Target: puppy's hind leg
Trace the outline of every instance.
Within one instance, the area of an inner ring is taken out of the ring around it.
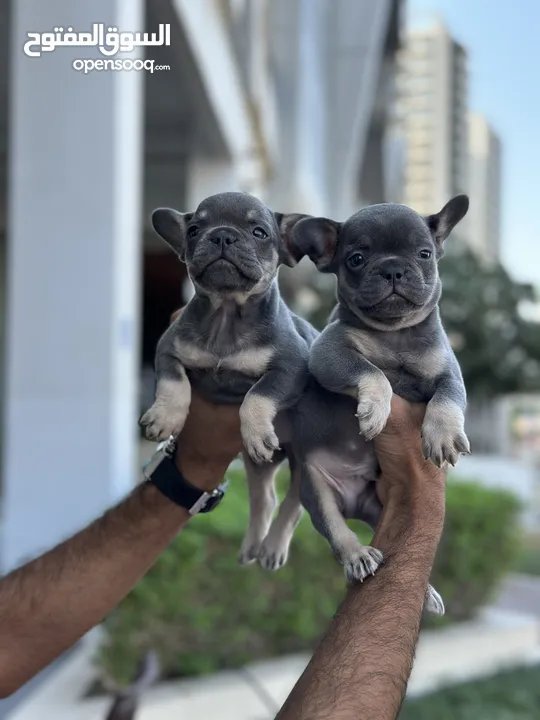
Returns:
[[[292,458],[289,458],[291,469],[291,482],[286,495],[279,508],[278,513],[267,535],[262,544],[259,556],[259,562],[266,570],[278,570],[287,562],[290,544],[296,527],[302,515],[302,506],[300,500],[300,474]]]
[[[369,575],[373,575],[383,561],[383,555],[377,548],[362,545],[355,534],[348,526],[340,509],[337,495],[330,485],[324,470],[315,463],[311,463],[303,467],[302,473],[301,492],[302,503],[309,513],[314,526],[319,533],[327,539],[337,560],[344,566],[346,576],[349,581],[357,580],[362,581]]]
[[[440,594],[429,584],[428,587],[424,609],[427,612],[437,615],[441,615],[441,616],[445,614],[445,608],[443,600]]]
[[[248,564],[258,559],[262,543],[268,532],[277,503],[274,481],[277,470],[284,459],[284,455],[270,463],[256,464],[245,451],[243,455],[249,494],[250,518],[248,527],[240,550],[239,559],[240,564]]]

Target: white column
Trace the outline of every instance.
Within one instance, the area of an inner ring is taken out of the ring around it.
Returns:
[[[71,68],[74,58],[102,57],[96,49],[61,47],[31,59],[22,52],[27,32],[51,32],[55,26],[73,27],[76,32],[90,31],[93,22],[117,27],[119,31],[144,31],[143,0],[95,0],[91,2],[20,0],[12,3],[8,260],[5,423],[1,564],[4,571],[39,553],[86,524],[129,490],[136,478],[135,455],[138,378],[138,316],[141,200],[142,72],[95,71],[85,75]]]

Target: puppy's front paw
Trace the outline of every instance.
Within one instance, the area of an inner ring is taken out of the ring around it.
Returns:
[[[427,406],[426,412],[422,428],[422,445],[424,457],[431,460],[438,467],[442,467],[447,463],[455,467],[461,453],[470,454],[470,445],[464,430],[464,416],[462,410],[454,403],[450,401],[442,402],[436,402],[430,401]]]
[[[183,428],[189,409],[191,397],[191,389],[188,379],[179,381],[163,380],[158,382],[156,399],[153,405],[140,419],[140,425],[146,429],[146,435],[149,440],[156,441],[162,441],[168,439],[170,435],[177,436]]]
[[[243,541],[239,555],[238,560],[241,565],[249,564],[255,562],[259,557],[261,546],[261,541],[257,539],[246,536]]]
[[[274,404],[270,398],[247,394],[240,408],[241,432],[245,449],[254,462],[258,463],[271,462],[275,451],[279,450],[279,440],[274,430],[273,419],[276,413]]]
[[[359,581],[363,582],[366,577],[375,573],[383,561],[383,555],[379,550],[370,546],[365,546],[360,545],[347,557],[342,559],[346,576],[348,581]]]
[[[274,454],[279,449],[279,440],[272,427],[271,427],[261,434],[249,430],[242,433],[245,448],[252,460],[259,464],[267,462],[271,462]]]
[[[358,386],[358,403],[356,415],[358,419],[360,433],[368,440],[373,440],[384,428],[390,415],[392,392],[392,388],[388,380],[382,373],[378,372],[367,375],[361,380]]]
[[[145,427],[147,439],[153,441],[162,441],[179,434],[183,427],[188,413],[181,408],[176,408],[160,404],[156,401],[153,406],[143,415],[140,421],[141,426]]]
[[[272,538],[271,535],[264,540],[260,549],[258,559],[261,566],[266,570],[277,571],[287,563],[290,541],[290,537]]]

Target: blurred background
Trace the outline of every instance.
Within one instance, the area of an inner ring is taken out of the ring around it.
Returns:
[[[454,194],[470,194],[470,212],[445,244],[442,317],[461,365],[470,399],[467,428],[474,454],[461,460],[449,481],[447,524],[432,581],[445,598],[448,613],[442,625],[424,629],[404,718],[540,718],[539,660],[540,576],[540,248],[536,242],[538,143],[540,5],[534,0],[218,0],[0,0],[0,358],[3,365],[0,500],[0,568],[5,573],[78,529],[128,492],[140,478],[140,464],[153,448],[138,432],[137,419],[153,400],[153,352],[171,314],[192,294],[184,267],[150,229],[150,211],[161,205],[188,211],[215,191],[241,190],[255,194],[275,210],[319,214],[342,220],[369,203],[402,202],[425,214],[437,212]],[[299,527],[288,566],[275,575],[237,566],[236,557],[248,514],[241,464],[231,468],[232,490],[219,511],[192,524],[107,622],[98,639],[84,643],[11,701],[0,702],[0,715],[11,718],[105,718],[105,691],[132,683],[139,662],[155,651],[168,696],[150,689],[139,717],[242,718],[273,717],[343,596],[343,575],[307,519]],[[22,52],[29,33],[70,26],[85,32],[97,21],[127,31],[155,31],[160,23],[170,24],[171,46],[139,48],[126,57],[155,60],[154,71],[76,71],[73,60],[100,57],[96,48],[62,47],[34,58]],[[299,313],[322,328],[334,301],[334,283],[306,262],[279,275],[283,295]]]

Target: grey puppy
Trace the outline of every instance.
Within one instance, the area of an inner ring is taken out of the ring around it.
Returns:
[[[317,333],[311,325],[291,312],[280,296],[276,276],[280,264],[296,265],[296,258],[288,246],[288,239],[296,223],[304,216],[273,213],[255,197],[242,193],[223,193],[206,198],[194,212],[183,214],[171,209],[157,209],[152,216],[153,227],[186,264],[196,293],[159,341],[156,356],[157,389],[154,404],[140,419],[150,440],[162,440],[181,432],[189,409],[192,385],[204,397],[217,403],[241,403],[240,416],[250,500],[250,523],[240,551],[240,563],[257,560],[268,569],[277,569],[286,562],[289,544],[301,513],[299,484],[290,450],[287,412],[299,399],[307,381],[309,349]],[[285,456],[289,457],[293,481],[273,523],[272,519],[276,505],[274,476]]]
[[[468,210],[468,198],[462,195],[454,198],[437,214],[425,218],[404,205],[380,204],[361,210],[343,224],[322,218],[303,219],[294,227],[291,240],[314,261],[320,271],[336,273],[338,303],[327,326],[312,346],[309,368],[313,378],[294,413],[293,448],[301,469],[301,499],[316,529],[327,538],[337,559],[343,564],[348,580],[361,580],[376,571],[383,559],[377,548],[362,546],[344,518],[362,519],[374,529],[382,509],[374,488],[379,470],[371,442],[383,429],[389,417],[392,392],[410,401],[428,403],[422,430],[423,454],[437,465],[456,463],[460,453],[470,452],[464,429],[465,391],[461,372],[439,318],[438,304],[441,292],[437,262],[443,254],[443,241]],[[430,587],[426,608],[441,614],[445,608],[439,595]]]

